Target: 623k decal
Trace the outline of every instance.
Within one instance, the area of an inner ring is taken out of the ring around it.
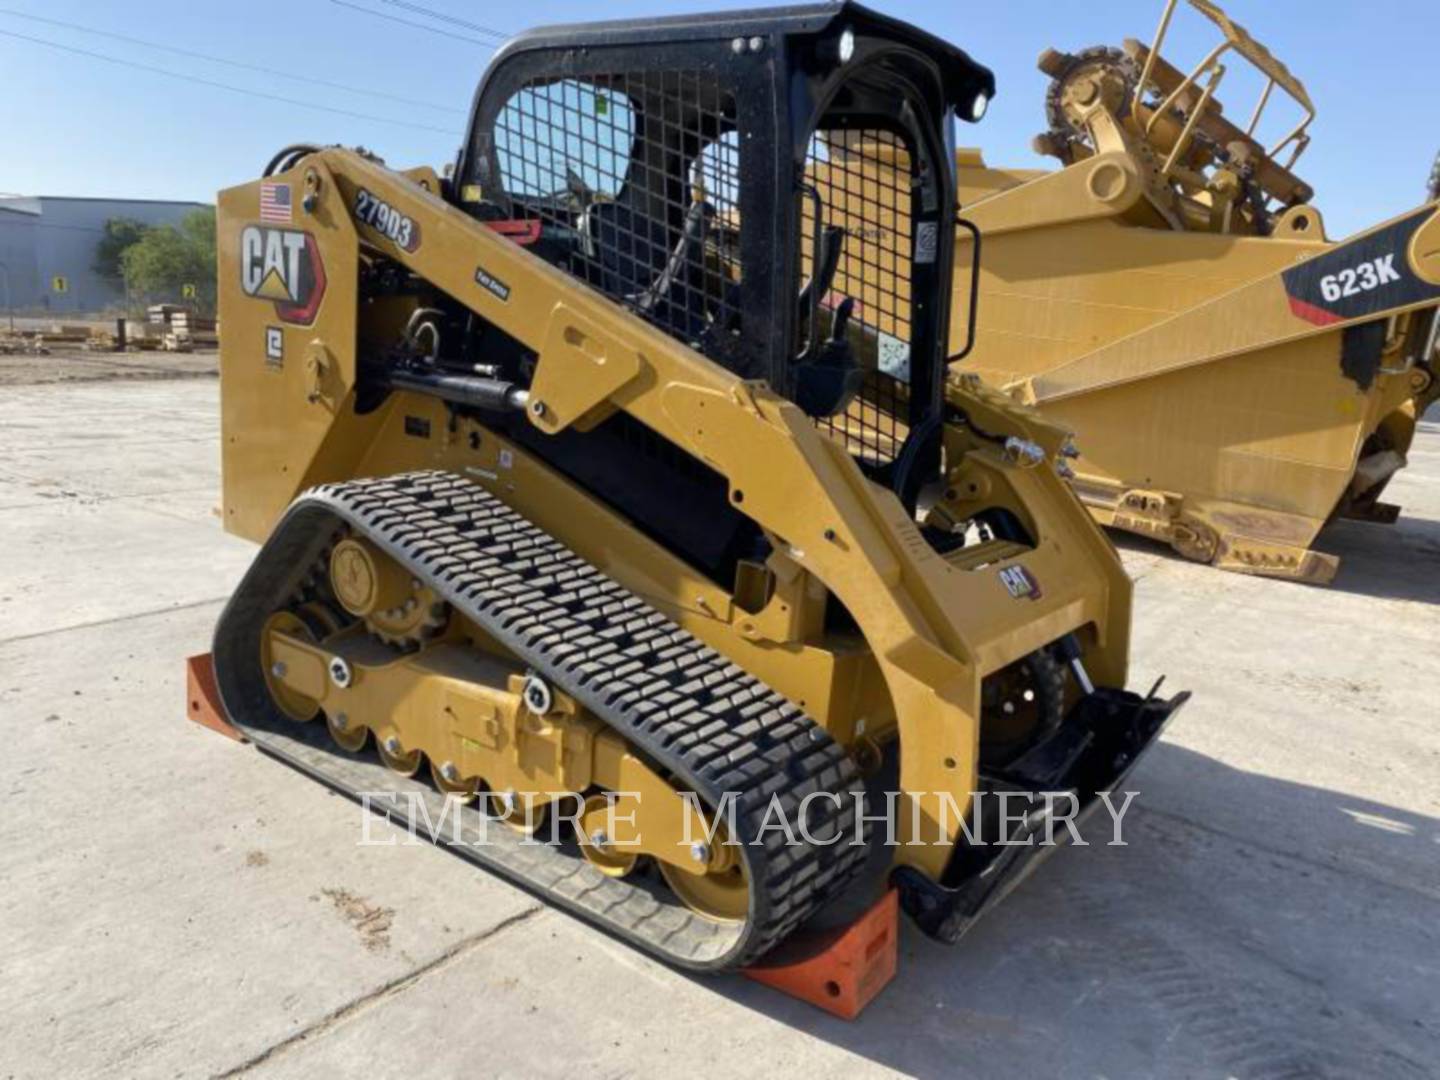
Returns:
[[[1440,286],[1418,276],[1408,260],[1412,237],[1435,211],[1430,206],[1405,218],[1300,263],[1282,274],[1292,313],[1321,327],[1373,315],[1440,296]]]

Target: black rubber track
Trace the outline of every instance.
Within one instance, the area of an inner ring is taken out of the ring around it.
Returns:
[[[401,779],[378,763],[338,750],[319,725],[290,722],[272,705],[259,668],[259,638],[265,617],[293,600],[315,562],[346,526],[374,542],[529,665],[618,731],[681,790],[692,790],[712,808],[730,791],[751,887],[750,919],[742,924],[712,922],[694,915],[654,880],[605,878],[569,848],[521,843],[504,827],[485,830],[486,844],[460,843],[443,834],[428,836],[674,963],[703,971],[744,965],[774,946],[850,882],[863,864],[867,847],[854,843],[859,776],[842,748],[796,706],[697,639],[477,485],[452,473],[424,472],[322,486],[297,498],[267,541],[217,624],[213,650],[218,686],[230,718],[263,748],[352,797],[383,790],[396,796],[391,803],[370,798],[371,808],[416,826],[404,793],[433,808],[425,813],[458,812],[426,786]],[[801,801],[816,792],[835,796],[810,799],[806,814],[814,840],[843,836],[836,844],[806,843],[798,830]],[[798,843],[791,844],[778,822],[782,810]],[[478,829],[478,813],[466,810],[470,829]]]

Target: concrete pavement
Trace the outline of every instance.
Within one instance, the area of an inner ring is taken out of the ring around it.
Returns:
[[[646,959],[461,861],[425,846],[360,847],[360,809],[255,752],[183,722],[183,656],[204,650],[220,606],[254,551],[218,528],[217,387],[211,379],[8,386],[0,395],[0,726],[8,745],[0,770],[10,807],[0,826],[0,1076],[400,1075],[615,1076],[840,1073],[930,1076],[1429,1076],[1440,1059],[1434,992],[1440,972],[1440,738],[1433,688],[1440,682],[1440,432],[1432,422],[1390,494],[1408,513],[1394,528],[1340,524],[1323,541],[1346,561],[1329,591],[1216,573],[1127,541],[1126,562],[1139,579],[1133,683],[1164,674],[1196,697],[1138,771],[1127,848],[1107,847],[1104,821],[1088,830],[1097,845],[1059,853],[954,950],[904,930],[900,976],[858,1023],[847,1025],[736,977],[694,980]]]

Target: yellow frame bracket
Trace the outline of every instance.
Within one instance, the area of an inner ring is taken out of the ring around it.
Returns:
[[[616,408],[609,399],[639,377],[646,365],[638,352],[622,343],[615,334],[603,331],[563,301],[554,305],[548,322],[526,411],[535,427],[552,434],[574,425],[583,430],[597,423]]]

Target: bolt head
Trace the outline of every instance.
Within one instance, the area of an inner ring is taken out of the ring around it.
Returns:
[[[440,773],[443,778],[448,781],[453,782],[458,780],[459,774],[458,769],[453,762],[446,762],[441,766]]]
[[[337,729],[343,731],[348,729],[348,716],[343,712],[338,712],[334,718],[334,724]]]
[[[543,716],[549,712],[553,705],[553,698],[547,684],[539,676],[532,675],[527,678],[522,690],[522,699],[529,710],[538,716]]]
[[[588,837],[592,846],[603,849],[609,845],[609,839],[606,833],[602,830],[597,830]]]
[[[690,846],[690,853],[691,857],[696,863],[703,864],[708,863],[710,856],[710,847],[705,841],[695,841]]]
[[[283,662],[277,661],[272,664],[270,671],[273,677],[278,678],[283,678],[287,672],[287,667]]]
[[[516,792],[512,789],[506,791],[501,794],[500,799],[501,804],[504,810],[507,814],[513,814],[517,808],[518,802],[518,797]]]
[[[398,739],[394,736],[389,736],[384,743],[385,747],[388,752],[398,755],[401,750],[401,745]]]

